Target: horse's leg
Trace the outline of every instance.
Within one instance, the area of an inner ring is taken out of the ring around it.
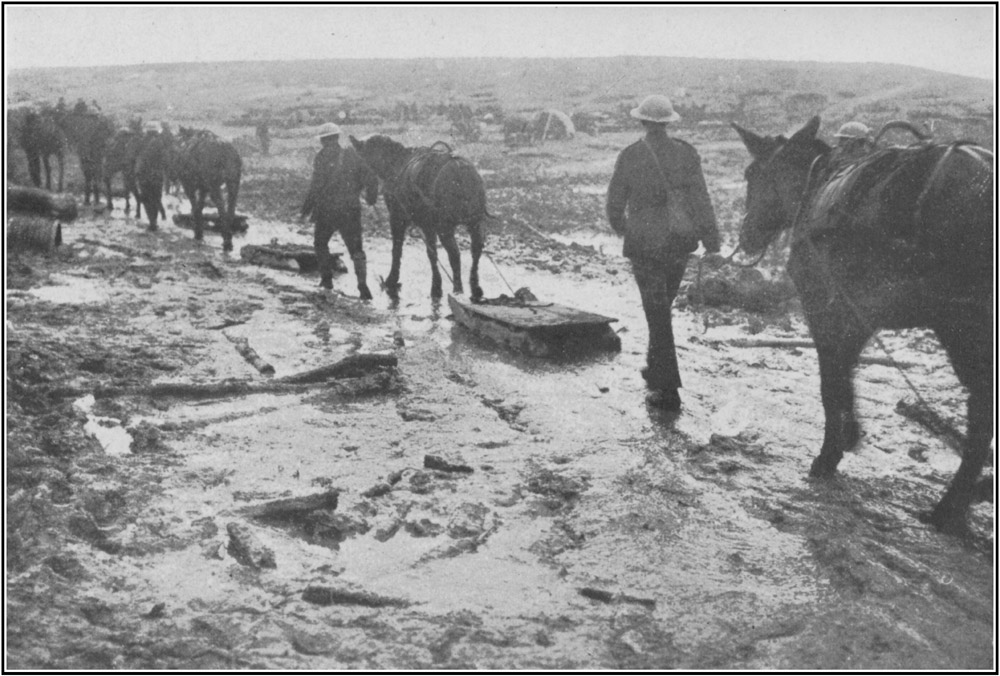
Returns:
[[[28,163],[29,173],[33,184],[37,187],[41,187],[41,159],[39,154],[32,154],[28,153]]]
[[[483,252],[484,244],[483,224],[481,220],[468,227],[471,240],[471,254],[472,258],[469,278],[470,290],[473,299],[479,299],[483,297],[483,291],[479,283],[479,264],[480,258]]]
[[[221,185],[214,185],[211,189],[211,199],[216,204],[223,241],[223,251],[228,252],[233,250],[230,216],[226,204],[222,199],[222,194]]]
[[[442,282],[440,273],[438,267],[437,236],[433,228],[422,225],[420,227],[423,234],[428,258],[430,263],[432,274],[432,279],[431,298],[438,299],[442,297]]]
[[[126,185],[125,187],[126,197],[126,213],[128,210],[128,194],[131,192],[135,199],[136,204],[135,219],[141,219],[141,201],[139,188],[135,173],[131,171],[123,174]]]
[[[202,241],[204,236],[204,226],[202,212],[204,207],[205,197],[205,191],[200,188],[193,189],[194,198],[192,201],[192,214],[194,222],[195,232],[195,241]]]
[[[390,273],[385,282],[386,291],[392,299],[398,300],[400,270],[402,253],[408,222],[402,206],[394,199],[387,195],[385,201],[389,214],[389,221],[392,240],[392,256]]]
[[[60,193],[63,191],[64,179],[65,158],[63,154],[59,153],[57,156],[59,170],[58,189]]]
[[[358,212],[345,216],[340,228],[342,238],[348,251],[353,263],[357,280],[359,293],[362,300],[371,300],[372,296],[366,281],[367,272],[366,255],[363,249],[363,245],[360,209]]]
[[[959,535],[967,529],[966,519],[968,508],[979,491],[977,485],[983,465],[988,457],[994,422],[994,361],[991,341],[992,313],[984,306],[970,319],[968,315],[935,327],[938,336],[947,353],[960,381],[970,392],[967,407],[967,440],[960,466],[943,498],[925,518],[940,531]]]
[[[108,195],[109,207],[109,212],[113,212],[113,205],[111,184],[114,173],[112,172],[106,172],[104,177],[106,193]],[[126,214],[127,216],[128,204],[128,197],[126,191]]]
[[[51,172],[49,156],[47,153],[42,153],[42,163],[44,168],[46,180],[46,189],[51,191]]]
[[[453,289],[456,294],[460,294],[464,292],[461,275],[461,264],[459,248],[455,239],[454,227],[446,232],[440,235],[441,242],[448,255],[452,274]]]
[[[237,200],[240,184],[240,177],[238,173],[226,181],[226,193],[227,199],[226,208],[226,212],[223,218],[226,222],[224,226],[224,250],[229,251],[233,250],[232,239],[233,225],[235,221]],[[223,210],[220,204],[220,215]]]
[[[861,327],[860,322],[851,320],[844,311],[836,312],[836,306],[832,305],[821,309],[816,313],[805,310],[819,359],[821,384],[821,395],[825,416],[825,428],[824,441],[819,455],[812,463],[810,475],[814,477],[828,477],[834,473],[844,453],[856,444],[860,436],[860,429],[855,416],[852,374],[864,345],[871,336],[871,331]]]

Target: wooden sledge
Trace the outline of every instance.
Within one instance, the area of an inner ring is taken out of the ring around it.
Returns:
[[[235,214],[231,228],[233,233],[245,233],[248,229],[248,216],[241,214]],[[220,223],[220,218],[218,214],[207,213],[202,215],[206,224],[205,231],[219,233]],[[194,217],[190,214],[175,214],[173,217],[173,222],[180,227],[194,230]]]
[[[318,270],[318,260],[313,247],[272,242],[268,245],[246,245],[240,249],[240,258],[248,263],[282,269],[296,270],[305,273],[310,273]],[[331,252],[333,273],[344,273],[349,270],[342,258],[344,252]]]
[[[553,303],[512,299],[505,296],[476,303],[466,298],[449,295],[449,303],[456,321],[466,328],[499,344],[533,356],[554,357],[576,353],[596,351],[621,351],[621,339],[609,326],[617,319]]]

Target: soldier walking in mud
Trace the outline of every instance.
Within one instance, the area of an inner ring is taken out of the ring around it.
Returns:
[[[666,125],[681,119],[666,96],[648,96],[630,115],[641,122],[645,130],[645,137],[620,152],[608,190],[606,212],[612,229],[624,237],[623,255],[630,259],[640,293],[649,333],[647,364],[642,373],[650,392],[646,399],[650,405],[670,411],[680,410],[681,402],[678,390],[681,386],[672,328],[671,309],[686,267],[689,254],[697,248],[700,238],[707,253],[717,253],[720,247],[718,228],[702,171],[700,157],[689,143],[667,136]],[[681,235],[678,221],[686,218],[698,234]],[[676,200],[675,209],[668,208],[668,200]]]
[[[353,261],[360,296],[364,301],[373,298],[366,282],[366,258],[362,242],[360,194],[363,190],[365,202],[374,207],[378,194],[378,182],[376,176],[361,159],[353,147],[341,148],[339,144],[340,129],[336,124],[327,123],[322,126],[318,137],[322,147],[315,158],[311,184],[301,211],[302,218],[311,216],[315,224],[314,245],[320,272],[320,287],[332,289],[332,258],[329,252],[328,243],[334,232],[339,231]]]

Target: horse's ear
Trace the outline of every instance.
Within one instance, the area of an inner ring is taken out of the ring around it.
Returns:
[[[769,146],[767,139],[741,127],[735,123],[731,123],[731,125],[739,135],[750,153],[754,158],[758,158],[767,154]]]
[[[820,116],[815,116],[793,135],[790,140],[791,143],[810,143],[815,139],[819,129],[820,123]]]

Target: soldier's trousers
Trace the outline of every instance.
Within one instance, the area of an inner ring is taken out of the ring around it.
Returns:
[[[324,215],[316,219],[314,233],[314,250],[317,256],[318,263],[321,280],[331,280],[333,271],[333,259],[329,251],[329,242],[334,232],[339,231],[350,256],[354,262],[357,274],[359,265],[364,268],[366,259],[362,242],[361,211],[360,207],[356,210],[346,210]],[[359,283],[362,281],[359,273]]]
[[[645,378],[650,389],[673,389],[682,387],[676,355],[672,326],[671,307],[679,289],[687,263],[687,255],[669,259],[632,259],[632,269],[638,285],[647,322],[649,337]]]

